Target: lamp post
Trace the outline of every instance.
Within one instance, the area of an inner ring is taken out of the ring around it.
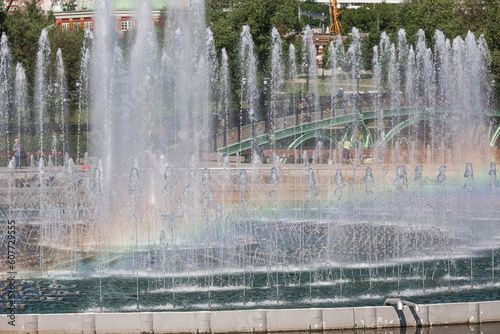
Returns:
[[[304,70],[306,74],[306,95],[305,100],[306,104],[305,108],[303,105],[303,109],[305,109],[305,112],[307,121],[311,121],[310,113],[309,108],[309,65],[308,63],[304,63]]]
[[[240,105],[240,116],[238,130],[238,142],[241,142],[241,129],[243,121],[243,115],[242,108]],[[247,79],[244,77],[243,76],[241,83],[241,100],[240,104],[243,100],[243,97],[244,91],[246,84]]]
[[[360,74],[358,69],[357,78],[356,76],[357,81],[356,94],[356,113],[361,113],[361,104],[362,106],[360,92],[359,88],[360,82]]]
[[[59,91],[63,99],[64,106],[65,120],[65,133],[64,152],[64,156],[68,155],[69,157],[71,153],[69,139],[69,101],[72,95],[78,95],[79,93],[80,86],[80,82],[78,79],[75,81],[76,91],[63,90]],[[55,81],[54,85],[56,89],[59,89],[59,84]]]
[[[271,117],[272,117],[271,113],[272,111],[270,103],[270,81],[268,77],[264,77],[263,82],[265,89],[265,90],[267,97],[267,111],[265,114],[265,133],[269,133],[271,129]]]
[[[255,143],[257,135],[256,120],[255,109],[253,104],[250,104],[249,109],[249,116],[251,123],[251,136],[252,134],[253,145],[255,145]]]
[[[229,120],[228,117],[227,106],[225,106],[225,111],[223,121],[224,119],[223,126],[223,146],[226,147],[227,147],[227,136],[228,124]]]
[[[214,152],[217,152],[217,113],[215,105],[215,77],[211,75],[210,79],[211,83],[212,97],[212,115],[211,119],[212,121],[213,141],[213,148]]]

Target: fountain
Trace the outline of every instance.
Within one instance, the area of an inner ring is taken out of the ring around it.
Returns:
[[[421,30],[416,47],[407,45],[405,31],[400,30],[396,46],[384,32],[373,56],[374,92],[365,95],[360,87],[361,43],[357,29],[353,29],[351,45],[345,50],[341,37],[331,42],[329,63],[333,70],[329,83],[330,99],[325,105],[320,98],[312,30],[306,27],[300,56],[292,44],[284,62],[282,43],[276,29],[272,36],[269,115],[259,104],[258,65],[249,26],[242,27],[239,58],[241,82],[238,120],[231,120],[230,79],[227,52],[217,54],[211,30],[205,28],[203,2],[193,1],[189,10],[173,0],[162,48],[158,45],[147,2],[143,2],[137,14],[137,31],[128,43],[118,43],[110,1],[97,2],[95,31],[87,31],[82,56],[78,128],[92,129],[89,140],[79,132],[77,154],[82,155],[80,144],[88,140],[88,153],[82,160],[93,169],[81,169],[67,156],[59,168],[49,155],[32,160],[37,163],[21,174],[10,165],[2,180],[2,215],[18,225],[17,265],[25,280],[24,294],[15,298],[26,302],[25,313],[225,310],[265,308],[308,308],[381,305],[387,296],[401,296],[417,302],[498,300],[498,190],[495,161],[487,144],[484,112],[491,92],[488,76],[488,51],[483,38],[472,35],[450,41],[437,31],[434,50],[427,46]],[[56,152],[64,137],[44,125],[53,93],[49,83],[50,47],[45,29],[40,37],[34,98],[37,140],[26,134],[26,77],[20,64],[12,77],[12,62],[5,34],[0,45],[0,94],[4,120],[15,122],[22,141],[42,152]],[[318,122],[328,107],[327,117],[357,114],[359,119],[341,130],[318,131],[295,146],[295,162],[282,163],[276,148],[283,144],[273,135],[292,126],[305,130],[308,118]],[[221,155],[215,162],[213,128],[220,129],[215,147],[222,148],[240,141],[228,137],[237,124],[244,139],[252,138],[251,163]],[[371,160],[358,159],[355,164],[341,164],[341,150],[336,141],[355,138],[356,131],[360,132],[359,149],[373,148]],[[272,164],[266,164],[259,145],[265,116],[270,118]],[[281,94],[300,72],[309,79],[301,94]],[[375,113],[369,126],[359,120],[369,109],[363,105],[369,99]],[[303,121],[295,107],[304,98],[310,107]],[[15,78],[14,103],[4,100]],[[64,86],[64,67],[59,64],[57,80]],[[331,152],[326,164],[319,163],[322,150]],[[345,96],[337,96],[338,88],[346,86]],[[394,113],[390,125],[386,120],[388,111]],[[307,140],[316,140],[313,153]],[[2,147],[13,145],[8,136]],[[0,249],[7,248],[4,237]]]

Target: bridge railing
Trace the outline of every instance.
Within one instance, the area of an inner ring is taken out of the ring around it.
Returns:
[[[312,115],[318,114],[321,118],[344,114],[344,115],[352,113],[356,111],[362,112],[378,108],[399,107],[408,107],[407,98],[401,93],[387,93],[377,94],[377,92],[360,92],[359,94],[355,93],[346,93],[342,95],[322,96],[316,101],[313,98],[304,105],[300,95],[285,95],[278,101],[271,101],[276,111],[273,120],[269,114],[269,109],[266,103],[256,108],[255,112],[256,122],[259,123],[268,121],[278,128],[282,127],[284,122],[287,126],[300,124],[311,120]],[[240,110],[231,110],[227,115],[216,112],[216,130],[219,135],[226,131],[226,133],[233,132],[232,130],[252,125],[249,113],[249,108],[243,108]],[[421,100],[418,105],[423,105]]]

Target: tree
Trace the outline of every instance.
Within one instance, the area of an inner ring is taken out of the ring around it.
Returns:
[[[4,10],[4,2],[2,1],[0,1],[0,36],[3,30],[3,24],[5,20],[6,16],[6,14]]]
[[[395,24],[394,19],[397,12],[397,5],[393,4],[382,3],[380,4],[376,4],[364,6],[354,9],[345,8],[342,18],[342,25],[345,32],[350,32],[354,26],[360,30],[358,31],[367,33],[375,29],[380,32],[385,31],[389,33],[393,32],[395,28]]]
[[[495,83],[500,83],[500,27],[498,23],[500,20],[500,8],[498,5],[498,1],[490,0],[484,0],[485,7],[484,5],[485,10],[482,16],[481,25],[478,30],[478,33],[484,34],[487,43],[489,48],[492,62],[491,65],[491,70]],[[500,84],[495,85],[495,95],[497,99],[497,108],[500,103],[498,103],[498,99],[500,96]]]
[[[51,48],[51,52],[54,58],[59,47],[61,50],[69,90],[76,90],[75,83],[78,78],[79,78],[80,72],[81,52],[84,38],[84,31],[80,30],[65,30],[55,27],[49,30],[49,37]]]
[[[81,49],[84,35],[83,31],[77,31],[63,30],[54,24],[55,20],[52,14],[46,15],[40,12],[34,4],[30,4],[23,12],[17,11],[7,16],[2,27],[5,31],[8,37],[14,62],[20,62],[23,66],[26,72],[28,84],[28,94],[32,95],[34,85],[37,60],[38,44],[42,29],[47,29],[51,48],[52,62],[54,65],[58,47],[62,52],[62,56],[65,69],[66,78],[68,81],[68,89],[75,90],[75,82],[79,75],[80,69]],[[35,115],[34,114],[34,109],[30,109],[28,119],[29,126],[34,126]],[[47,114],[53,121],[55,109],[50,107]],[[54,127],[54,122],[52,121],[50,126]],[[49,100],[49,104],[53,103]]]
[[[380,41],[381,32],[377,29],[376,25],[373,25],[367,37],[362,40],[362,50],[364,57],[363,56],[364,62],[364,68],[368,70],[372,70],[373,64],[373,57],[374,53],[373,49],[376,44],[377,46]]]
[[[255,46],[255,50],[259,66],[260,77],[263,77],[269,67],[269,60],[271,41],[271,32],[273,27],[277,28],[285,42],[284,47],[289,47],[289,43],[296,42],[301,29],[301,25],[298,16],[299,0],[207,0],[207,23],[213,32],[216,48],[220,50],[225,47],[228,56],[232,82],[232,102],[238,103],[239,89],[241,82],[239,71],[238,50],[241,30],[244,25],[249,25]],[[234,110],[238,109],[235,105]]]
[[[344,9],[344,13],[342,17],[341,23],[344,31],[347,33],[351,31],[353,26],[354,27],[358,28],[360,32],[369,32],[371,26],[376,18],[373,14],[375,13],[369,9],[371,7],[365,6],[354,9]]]
[[[33,3],[27,6],[25,11],[17,11],[7,16],[3,25],[3,28],[9,39],[13,56],[16,61],[22,64],[26,71],[29,83],[33,83],[36,63],[36,58],[38,47],[38,42],[42,29],[54,23],[53,16],[44,15],[37,9],[35,4]]]
[[[426,35],[427,43],[431,46],[435,30],[439,29],[450,39],[460,36],[464,37],[468,30],[473,31],[477,37],[483,33],[489,48],[492,61],[491,66],[491,73],[496,82],[500,82],[500,27],[498,23],[500,20],[500,8],[498,5],[498,0],[463,0],[459,1],[447,0],[406,0],[398,6],[397,25],[399,27],[405,28],[409,42],[415,44],[416,33],[420,28],[424,30]],[[495,85],[496,97],[500,97],[500,85]]]
[[[285,40],[289,42],[293,41],[299,32],[301,27],[298,17],[298,12],[299,0],[254,0],[250,1],[238,0],[209,0],[207,4],[207,22],[213,32],[216,46],[219,50],[224,47],[233,60],[237,52],[238,42],[242,26],[249,25],[256,48],[257,56],[260,65],[264,68],[267,66],[271,39],[271,31],[273,27],[276,27]]]
[[[37,9],[35,4],[29,4],[25,11],[17,11],[12,14],[8,15],[3,26],[9,39],[13,56],[16,61],[21,63],[26,71],[29,85],[32,86],[34,82],[36,59],[38,48],[38,42],[42,29],[47,28],[51,47],[51,55],[55,57],[57,49],[61,49],[70,89],[75,89],[74,84],[79,75],[82,42],[84,33],[80,30],[63,30],[56,26],[53,14],[46,15],[42,13]]]
[[[409,44],[414,44],[416,41],[416,35],[419,29],[422,29],[425,33],[428,45],[432,45],[432,40],[436,30],[440,30],[449,38],[453,38],[460,35],[464,36],[467,30],[462,20],[458,19],[454,0],[407,0],[399,4],[395,23],[398,28],[404,28],[406,32]]]
[[[300,8],[304,10],[309,10],[318,13],[323,14],[325,17],[324,26],[328,28],[330,23],[329,6],[323,3],[318,3],[313,0],[306,0],[300,4]],[[304,26],[308,24],[311,26],[320,27],[322,26],[322,22],[320,20],[304,16],[301,18],[301,22]]]

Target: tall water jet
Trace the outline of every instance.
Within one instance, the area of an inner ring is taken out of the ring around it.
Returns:
[[[219,85],[219,106],[217,109],[221,115],[218,116],[222,117],[223,137],[223,146],[227,147],[228,142],[227,133],[230,125],[234,125],[233,117],[230,114],[231,98],[231,94],[229,60],[225,47],[221,51],[221,67],[219,77],[220,82]]]
[[[207,94],[204,100],[206,101],[207,105],[200,105],[203,109],[208,110],[208,115],[205,115],[205,120],[202,128],[209,129],[212,135],[211,137],[208,132],[205,137],[206,145],[201,149],[207,152],[217,152],[217,126],[218,122],[217,107],[217,100],[222,99],[217,93],[218,83],[221,73],[219,72],[220,64],[217,55],[213,34],[209,27],[206,30],[206,43],[204,53],[204,63],[203,70],[205,77],[205,82],[207,86],[206,91],[213,94]]]
[[[395,45],[391,43],[388,35],[383,31],[379,44],[374,53],[374,77],[377,83],[378,88],[377,95],[377,109],[379,110],[377,122],[378,134],[380,136],[384,130],[384,117],[383,110],[388,108],[397,109],[400,107],[400,100],[399,96],[400,88],[399,65],[397,59]],[[398,156],[393,153],[398,152],[398,139],[392,141],[392,151],[391,157],[393,162],[398,163]],[[399,116],[391,121],[398,125],[399,123]],[[378,156],[376,160],[382,160],[382,156]],[[382,149],[381,155],[385,155]]]
[[[93,64],[90,76],[90,82],[93,87],[91,93],[92,99],[90,107],[92,111],[91,120],[93,130],[91,144],[89,149],[97,158],[102,160],[102,167],[99,172],[103,175],[103,182],[101,188],[104,202],[102,211],[104,215],[112,214],[114,210],[112,199],[111,176],[118,161],[114,160],[114,151],[121,151],[116,143],[119,138],[115,138],[113,124],[115,120],[114,115],[118,113],[117,107],[121,105],[117,90],[113,84],[122,78],[115,74],[121,65],[118,60],[113,59],[113,47],[117,48],[118,37],[115,28],[115,24],[113,20],[113,10],[111,1],[97,1],[96,6],[96,18],[91,56]],[[107,217],[101,221],[105,224],[111,217]]]
[[[51,53],[47,30],[43,29],[39,41],[39,49],[37,55],[37,59],[35,79],[35,93],[34,91],[35,99],[36,117],[38,117],[38,131],[40,152],[48,151],[49,147],[44,142],[44,136],[47,129],[44,128],[44,119],[48,111],[48,101],[50,89],[49,88],[50,80],[49,76],[50,60],[50,55]]]
[[[54,111],[51,117],[51,122],[52,144],[51,148],[52,156],[55,156],[55,152],[58,150],[57,143],[64,142],[63,150],[65,155],[69,150],[69,141],[66,141],[69,135],[65,126],[66,117],[69,117],[69,112],[67,109],[70,97],[67,94],[68,89],[61,49],[59,47],[56,53],[56,71],[53,84],[54,86]],[[59,138],[57,138],[57,133],[59,129],[63,129],[63,135]],[[66,157],[64,157],[65,162],[66,164]],[[68,113],[66,116],[66,110]]]
[[[340,106],[340,101],[338,101],[342,96],[344,87],[340,87],[339,83],[342,78],[340,74],[338,74],[338,69],[342,67],[345,61],[344,49],[343,45],[342,36],[338,35],[335,41],[332,40],[329,45],[328,52],[328,62],[327,67],[332,70],[331,77],[331,87],[330,89],[331,95],[330,94],[331,103],[330,107],[332,115],[333,116],[341,114],[337,110]]]
[[[14,105],[17,124],[16,135],[19,139],[25,130],[26,132],[26,124],[28,109],[28,100],[27,81],[25,71],[21,63],[16,63],[16,73],[14,83]],[[26,145],[27,147],[31,147],[31,143],[27,140]]]
[[[282,59],[283,59],[282,48],[282,43],[280,35],[277,29],[273,27],[271,38],[271,62],[270,101],[270,105],[267,106],[268,112],[268,117],[270,120],[270,132],[272,137],[279,125],[279,110],[283,110],[283,103],[282,98],[283,94],[281,94],[284,85],[285,75],[285,68]],[[273,149],[275,144],[273,141],[271,144]]]
[[[394,61],[393,57],[392,49],[393,45],[390,41],[389,37],[384,31],[381,35],[379,44],[377,50],[377,59],[373,61],[379,69],[373,73],[377,73],[375,77],[379,89],[377,93],[377,106],[379,110],[381,110],[390,106],[390,101],[385,100],[383,93],[388,92],[393,92],[392,88],[391,77],[392,72],[394,64],[390,62]]]
[[[1,34],[0,43],[0,112],[4,122],[5,129],[0,129],[4,132],[9,133],[8,125],[10,120],[12,96],[11,92],[12,82],[12,58],[10,49],[8,45],[8,40],[5,32]],[[0,148],[4,151],[10,151],[10,146],[9,137],[7,134],[5,143],[1,143]]]
[[[484,115],[482,111],[486,109],[491,87],[488,82],[486,72],[490,61],[484,46],[485,44],[483,35],[476,39],[473,33],[469,32],[465,40],[460,37],[455,38],[452,44],[452,70],[448,75],[452,76],[453,87],[450,93],[450,118],[447,124],[447,132],[453,139],[454,163],[467,159],[469,155],[473,154],[475,159],[480,159],[482,163],[486,162],[483,158],[487,153],[485,145],[487,141],[484,125]],[[462,133],[468,133],[468,136],[463,136]]]
[[[86,29],[84,36],[84,39],[82,47],[81,55],[80,74],[79,78],[80,84],[79,90],[78,111],[78,122],[77,145],[77,158],[81,156],[82,148],[81,135],[82,137],[82,124],[86,134],[84,146],[86,150],[83,152],[88,152],[90,135],[88,134],[90,129],[89,121],[90,115],[89,109],[90,107],[90,83],[91,67],[90,67],[92,58],[91,53],[91,47],[94,39],[94,35],[90,29]],[[90,161],[85,161],[86,165],[89,165]]]
[[[126,144],[127,150],[114,150],[113,159],[120,162],[126,166],[132,165],[136,159],[149,165],[153,164],[155,159],[151,156],[159,149],[157,141],[153,138],[158,131],[158,127],[161,123],[161,115],[157,112],[160,110],[158,85],[159,81],[158,73],[159,69],[159,51],[157,47],[157,38],[153,22],[150,16],[150,7],[148,1],[141,1],[137,15],[137,27],[135,31],[135,40],[130,49],[130,58],[128,62],[128,70],[125,75],[127,84],[122,92],[124,97],[128,96],[123,113],[122,127],[115,130],[124,132],[119,133],[120,145]],[[133,132],[134,136],[130,136]]]
[[[418,111],[418,95],[416,87],[416,81],[415,54],[413,46],[406,46],[406,35],[405,31],[401,29],[398,35],[399,37],[398,47],[400,57],[401,79],[402,77],[401,83],[404,88],[402,89],[404,96],[402,102],[405,108],[409,108],[412,114],[416,114]],[[416,163],[417,149],[419,142],[418,138],[424,136],[419,136],[420,131],[416,123],[409,128],[407,142],[409,142],[409,163]],[[425,147],[426,145],[425,138],[424,142],[419,145]]]
[[[349,77],[352,94],[350,94],[348,98],[349,104],[348,108],[352,111],[356,112],[360,112],[359,90],[359,82],[361,73],[360,73],[362,65],[362,59],[361,40],[359,34],[359,30],[353,26],[352,31],[352,40],[346,53],[346,65]]]
[[[288,74],[286,79],[293,82],[297,77],[298,72],[297,71],[297,60],[296,49],[294,44],[290,44],[289,49],[288,57],[287,72]],[[287,114],[294,113],[295,115],[295,125],[298,125],[298,119],[299,115],[294,108],[297,104],[297,99],[296,94],[294,90],[290,97],[290,101],[288,101],[288,105],[290,109],[287,112]]]
[[[311,113],[316,112],[321,110],[320,100],[317,81],[318,75],[317,51],[313,39],[313,30],[308,26],[306,26],[303,36],[302,41],[303,42],[302,49],[303,74],[306,76],[306,86],[304,91],[303,104],[305,101],[306,107],[303,106],[303,113],[307,120],[311,120]]]
[[[448,75],[448,74],[453,72],[451,54],[451,47],[449,39],[446,38],[443,32],[436,30],[435,34],[436,62],[437,71],[436,76],[438,90],[437,93],[437,105],[441,107],[447,107],[452,101],[448,100],[452,90],[452,76]]]
[[[182,1],[173,1],[172,10],[168,12],[167,22],[171,23],[165,27],[165,40],[162,55],[162,79],[166,89],[163,93],[163,106],[167,107],[168,119],[173,120],[164,125],[173,133],[178,134],[171,139],[177,144],[175,148],[169,152],[169,156],[178,156],[183,157],[181,165],[198,164],[201,155],[205,154],[211,128],[209,124],[211,111],[208,91],[210,79],[210,75],[207,69],[208,65],[205,58],[206,42],[201,36],[207,37],[207,32],[204,23],[204,18],[199,15],[205,10],[199,1],[192,2],[188,11]],[[200,80],[190,80],[194,77]]]
[[[401,90],[404,94],[406,85],[407,75],[407,71],[406,71],[409,60],[410,55],[409,54],[409,46],[407,40],[406,33],[404,29],[399,29],[398,33],[397,46],[397,50],[396,48],[397,53],[398,75],[400,79],[400,84]],[[405,105],[404,96],[401,102],[402,105]]]
[[[416,70],[416,63],[415,52],[413,46],[409,46],[408,57],[405,70],[405,78],[406,76],[405,85],[405,91],[404,91],[406,99],[405,102],[405,106],[414,108],[418,107],[418,95],[417,84],[416,77],[417,79]]]
[[[256,123],[264,111],[258,110],[258,93],[257,70],[258,63],[255,53],[255,46],[251,35],[249,25],[244,25],[240,37],[239,53],[240,73],[242,78],[241,89],[241,102],[242,108],[247,107],[251,123],[252,139],[252,162],[259,165],[260,159],[260,152],[256,138],[257,134]]]

